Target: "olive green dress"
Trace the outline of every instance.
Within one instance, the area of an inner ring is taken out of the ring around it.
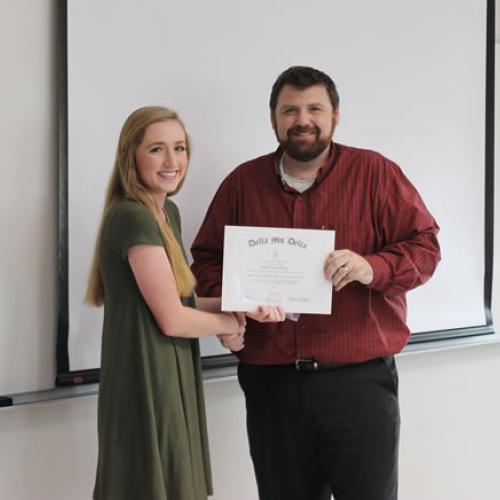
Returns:
[[[162,333],[138,288],[127,259],[128,248],[140,244],[163,246],[158,224],[146,208],[132,201],[119,201],[107,214],[103,223],[99,259],[105,292],[100,381],[98,405],[98,436],[99,450],[94,500],[205,500],[212,490],[198,340],[168,337]],[[167,201],[166,210],[176,236],[180,242],[180,222],[178,209],[171,201]],[[193,298],[183,300],[185,305],[193,305]]]

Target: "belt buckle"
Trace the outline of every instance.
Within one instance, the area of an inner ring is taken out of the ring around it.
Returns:
[[[295,366],[296,370],[301,371],[306,371],[310,372],[317,371],[318,369],[318,362],[312,359],[298,359],[296,360],[295,361]]]

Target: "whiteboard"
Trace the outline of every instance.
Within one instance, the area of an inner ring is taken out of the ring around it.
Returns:
[[[82,304],[106,187],[113,163],[119,131],[130,111],[145,105],[163,105],[179,111],[193,140],[193,153],[185,186],[174,199],[182,215],[184,244],[188,250],[218,185],[240,163],[274,150],[277,144],[269,121],[269,91],[279,73],[291,65],[302,64],[319,68],[335,79],[340,95],[340,122],[333,140],[344,144],[376,150],[398,163],[420,193],[441,227],[442,261],[432,281],[408,294],[408,319],[412,332],[437,331],[485,325],[484,290],[485,174],[486,0],[383,0],[376,3],[358,0],[252,1],[171,2],[164,0],[68,0],[68,226],[69,360],[72,371],[99,367],[102,311]],[[203,356],[226,353],[215,339],[202,340]]]

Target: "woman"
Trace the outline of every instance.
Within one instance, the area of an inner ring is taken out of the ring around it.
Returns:
[[[175,112],[161,107],[145,107],[137,110],[128,117],[121,131],[116,158],[108,190],[85,301],[96,306],[104,305],[104,312],[98,416],[99,451],[94,500],[205,500],[212,490],[197,337],[223,333],[223,343],[235,351],[243,348],[243,327],[232,314],[206,312],[194,309],[192,293],[195,282],[186,261],[180,242],[180,221],[177,207],[167,198],[180,189],[186,174],[190,152],[189,139],[183,124]],[[206,299],[205,308],[217,310],[218,302]]]

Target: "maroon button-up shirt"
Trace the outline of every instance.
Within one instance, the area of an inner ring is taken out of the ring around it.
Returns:
[[[282,323],[258,323],[248,318],[244,349],[237,354],[241,361],[254,364],[288,364],[302,358],[311,358],[323,362],[358,362],[399,352],[409,339],[409,330],[406,324],[406,303],[405,292],[427,281],[433,273],[441,257],[436,235],[439,228],[417,192],[396,164],[375,152],[333,143],[328,161],[319,172],[315,184],[302,194],[283,184],[277,169],[280,151],[244,163],[226,177],[216,194],[191,249],[194,260],[192,268],[198,282],[198,296],[221,296],[224,225],[231,225],[331,229],[336,231],[335,248],[351,250],[365,257],[373,268],[373,282],[367,286],[354,281],[333,295],[331,315],[301,314],[297,322],[287,320]]]

